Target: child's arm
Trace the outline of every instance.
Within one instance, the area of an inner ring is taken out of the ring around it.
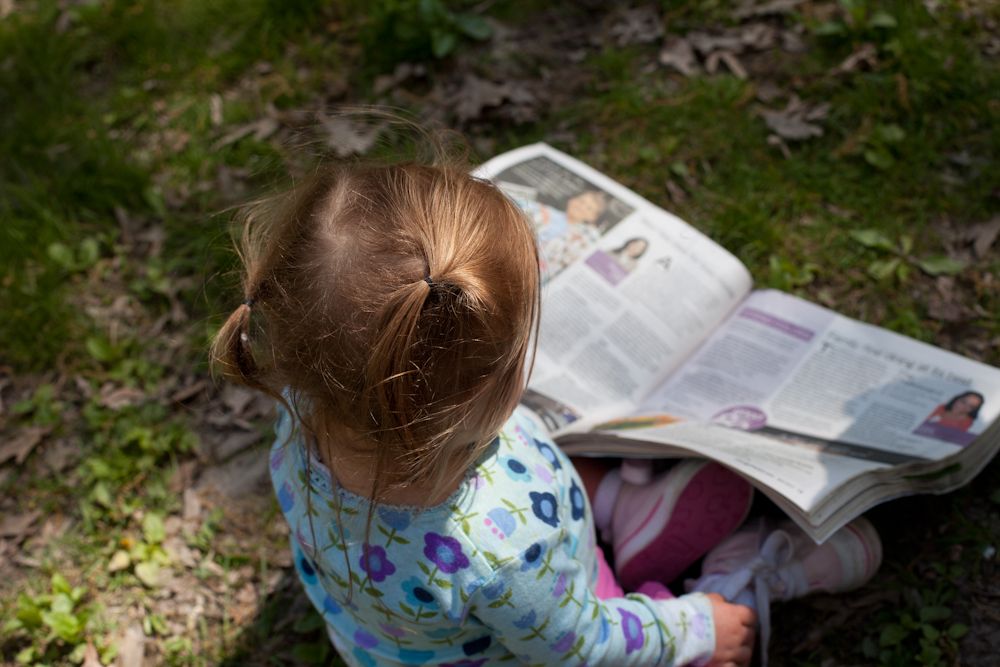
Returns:
[[[708,596],[696,594],[668,600],[654,600],[641,594],[600,601],[591,590],[588,575],[580,561],[571,557],[563,545],[546,543],[542,558],[515,559],[499,569],[493,582],[479,589],[472,599],[472,614],[492,631],[495,638],[525,662],[542,664],[635,665],[731,664],[742,664],[736,659],[748,643],[752,649],[752,611],[722,602],[714,605]],[[724,650],[723,660],[713,661],[717,646],[716,636],[720,629],[727,633],[720,645]],[[735,610],[744,610],[751,615],[745,620]]]

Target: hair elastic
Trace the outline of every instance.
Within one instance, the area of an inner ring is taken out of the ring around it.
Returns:
[[[433,282],[429,274],[422,279],[427,283],[428,286],[433,286]]]
[[[242,303],[245,305],[249,308],[252,308],[255,302],[255,298],[248,298]]]

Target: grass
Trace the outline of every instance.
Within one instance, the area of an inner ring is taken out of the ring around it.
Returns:
[[[79,469],[52,476],[36,451],[16,473],[0,478],[0,491],[17,499],[17,509],[67,515],[75,521],[68,534],[46,546],[40,567],[21,584],[29,599],[51,611],[57,595],[68,595],[80,627],[33,621],[0,641],[2,651],[28,651],[22,662],[65,662],[92,642],[109,658],[118,627],[102,608],[126,599],[154,610],[155,602],[136,576],[135,563],[155,561],[157,543],[145,529],[143,516],[170,517],[180,511],[170,481],[197,448],[194,419],[165,398],[178,376],[206,376],[203,351],[221,316],[235,304],[227,226],[230,207],[306,168],[319,150],[312,135],[224,137],[262,118],[325,105],[335,99],[370,102],[373,78],[407,57],[425,61],[432,79],[459,63],[434,59],[435,49],[461,54],[476,45],[472,3],[385,2],[368,13],[361,4],[279,0],[64,3],[22,2],[0,22],[0,93],[13,100],[0,114],[0,361],[19,379],[18,398],[0,428],[42,427],[80,447]],[[933,17],[920,3],[851,1],[827,17],[806,12],[786,18],[787,26],[802,25],[807,52],[748,59],[749,81],[724,73],[687,78],[653,64],[658,46],[605,47],[578,64],[587,83],[574,99],[527,125],[477,123],[468,129],[504,149],[540,139],[552,142],[691,222],[741,257],[761,285],[793,291],[853,316],[999,364],[1000,294],[991,279],[1000,269],[997,253],[970,262],[953,277],[957,297],[975,312],[959,324],[934,318],[928,304],[939,283],[918,262],[947,252],[944,229],[964,229],[997,214],[1000,70],[982,54],[987,28],[960,3],[945,3]],[[834,646],[841,660],[942,664],[958,650],[956,589],[942,580],[930,586],[897,554],[880,586],[899,592],[901,603],[879,607],[873,628],[852,646]],[[151,620],[159,660],[167,664],[243,663],[266,646],[285,664],[321,659],[326,640],[305,614],[281,647],[267,642],[289,623],[281,614],[303,601],[291,579],[265,591],[261,612],[245,628],[200,623],[191,634],[172,635]],[[957,519],[976,498],[965,492],[948,497],[939,519],[952,531],[929,536],[923,548],[941,569],[980,567],[973,554],[998,537]],[[759,101],[765,80],[813,105],[829,103],[822,136],[782,148],[770,144],[761,108],[782,108],[785,100]],[[215,545],[228,528],[216,516],[187,538],[191,549],[226,572],[269,563],[251,551]],[[662,4],[669,32],[735,25],[732,1]],[[912,246],[882,278],[872,277],[896,255],[857,239],[874,230],[897,246],[912,238]],[[111,409],[99,401],[103,386],[137,388],[145,396],[137,405]],[[866,43],[874,46],[877,63],[857,71],[836,74],[837,66]],[[515,25],[546,9],[499,3],[489,11]],[[118,550],[129,551],[130,567],[109,575],[106,565]],[[3,596],[0,619],[16,617],[17,596]],[[401,40],[376,59],[367,57],[388,35]],[[957,543],[970,547],[956,565],[945,554]],[[978,488],[988,496],[996,482],[992,466]],[[813,665],[831,654],[820,651],[795,659]],[[412,111],[421,112],[419,86]],[[1000,11],[983,8],[995,22]]]

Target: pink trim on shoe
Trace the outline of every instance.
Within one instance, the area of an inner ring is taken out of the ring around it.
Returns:
[[[737,528],[745,518],[752,500],[752,487],[739,476],[718,464],[701,460],[684,460],[644,487],[624,484],[616,503],[612,530],[618,579],[627,590],[647,581],[669,582]]]

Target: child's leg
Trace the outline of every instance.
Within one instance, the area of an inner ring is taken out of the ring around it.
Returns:
[[[612,570],[607,563],[602,550],[597,546],[596,553],[598,564],[598,577],[594,592],[599,599],[605,600],[624,596],[624,591],[618,583]],[[637,588],[637,592],[648,596],[654,599],[670,599],[675,596],[660,582],[646,582]]]
[[[622,484],[616,500],[611,525],[611,533],[618,579],[626,589],[633,589],[645,582],[654,581],[668,583],[736,529],[744,520],[752,502],[752,487],[742,478],[717,463],[701,460],[684,460],[646,485]]]

